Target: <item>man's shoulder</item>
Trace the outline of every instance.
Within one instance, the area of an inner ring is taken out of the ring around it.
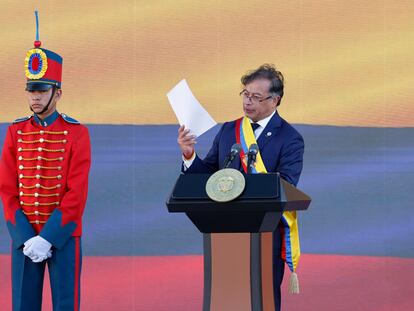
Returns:
[[[9,124],[8,128],[12,133],[17,132],[26,128],[30,128],[31,126],[31,122],[30,122],[33,118],[32,114],[31,116],[21,117],[16,119],[11,123]]]
[[[87,127],[79,121],[76,119],[64,113],[60,113],[60,118],[64,121],[60,123],[63,124],[64,124],[65,127],[68,127],[78,132],[79,131],[83,132],[86,131],[87,131]]]
[[[71,117],[64,113],[61,113],[60,115],[65,122],[71,124],[78,125],[82,124],[79,121]]]
[[[303,139],[302,136],[296,128],[284,119],[283,118],[279,118],[281,119],[281,128],[284,134],[293,138],[299,138]]]
[[[15,119],[12,123],[13,124],[17,124],[29,121],[33,116],[31,115],[32,116],[28,116]]]
[[[232,136],[234,135],[236,126],[237,120],[232,120],[234,121],[228,121],[223,123],[217,135],[218,135],[221,137],[227,138],[229,135]]]
[[[235,127],[237,122],[243,118],[239,118],[231,121],[228,121],[223,123],[223,128],[226,129],[234,128]]]

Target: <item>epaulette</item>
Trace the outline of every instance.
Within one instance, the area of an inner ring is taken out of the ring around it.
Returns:
[[[33,117],[31,116],[26,116],[28,117],[19,118],[13,121],[13,125],[14,124],[26,121],[30,119],[31,118]]]
[[[64,120],[69,123],[74,124],[80,124],[80,122],[75,119],[72,118],[63,113],[61,115]]]

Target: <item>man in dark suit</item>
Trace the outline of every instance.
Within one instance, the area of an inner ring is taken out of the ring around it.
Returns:
[[[241,78],[243,89],[240,94],[242,98],[244,115],[249,119],[267,172],[279,172],[282,178],[294,185],[298,183],[302,169],[304,148],[303,138],[290,124],[280,117],[277,111],[284,93],[284,77],[273,65],[264,64],[257,69],[249,72]],[[183,164],[182,169],[184,173],[212,173],[223,168],[225,159],[236,140],[236,128],[237,120],[224,123],[215,138],[211,149],[203,160],[196,154],[194,146],[196,139],[184,125],[179,128],[177,141],[183,154]],[[274,293],[276,310],[280,310],[281,302],[280,286],[282,282],[284,273],[284,261],[281,256],[282,250],[282,237],[279,229],[273,232],[273,273]],[[230,167],[243,171],[242,159],[238,157],[231,163]]]

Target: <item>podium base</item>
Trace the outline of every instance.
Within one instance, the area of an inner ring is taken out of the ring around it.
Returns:
[[[218,233],[204,234],[204,290],[203,311],[275,311],[273,288],[272,255],[272,232],[266,232],[264,233]]]

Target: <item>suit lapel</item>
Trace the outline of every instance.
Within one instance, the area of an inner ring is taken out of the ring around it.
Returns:
[[[276,111],[272,118],[271,118],[261,134],[260,135],[257,141],[259,148],[261,152],[265,146],[275,135],[277,131],[277,130],[281,125],[281,119],[277,111]]]

